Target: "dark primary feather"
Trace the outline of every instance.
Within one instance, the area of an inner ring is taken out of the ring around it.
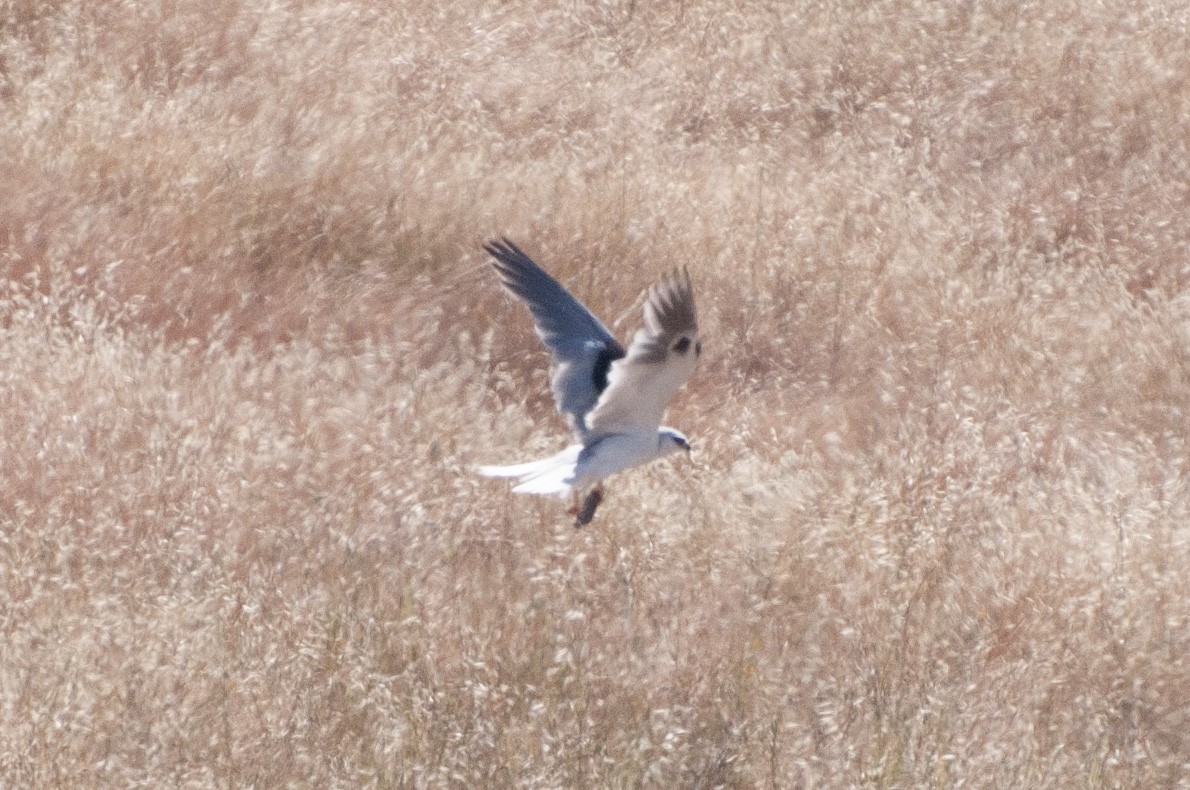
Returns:
[[[677,270],[666,275],[649,290],[644,308],[644,327],[637,331],[625,358],[614,361],[608,373],[608,385],[586,418],[587,437],[633,430],[654,429],[660,424],[669,401],[695,369],[701,350],[692,285],[686,270]]]
[[[630,361],[648,364],[663,362],[670,351],[683,355],[687,353],[691,344],[697,338],[697,319],[689,273],[685,268],[669,272],[651,288],[644,310],[645,322],[649,337],[637,336],[630,348]],[[696,344],[695,354],[700,354],[701,348]]]
[[[551,352],[554,366],[551,388],[560,411],[570,417],[573,426],[580,434],[585,432],[584,416],[594,406],[607,383],[608,373],[612,362],[625,356],[625,351],[603,324],[556,280],[507,238],[485,244],[484,248],[493,258],[493,265],[506,288],[525,302],[531,313],[539,336]]]

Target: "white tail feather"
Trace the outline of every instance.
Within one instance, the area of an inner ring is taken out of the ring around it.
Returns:
[[[502,466],[481,466],[477,468],[478,473],[485,476],[494,477],[518,478],[518,483],[513,490],[520,493],[567,495],[570,491],[575,478],[576,464],[583,445],[575,444],[550,457],[536,461],[521,464]]]

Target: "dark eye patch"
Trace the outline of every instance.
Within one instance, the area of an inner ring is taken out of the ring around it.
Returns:
[[[684,355],[689,349],[691,344],[689,338],[683,337],[672,346],[672,350],[679,354]]]

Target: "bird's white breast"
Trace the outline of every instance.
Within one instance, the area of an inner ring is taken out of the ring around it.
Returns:
[[[658,434],[656,428],[645,431],[634,431],[603,436],[582,455],[576,470],[574,488],[582,490],[615,473],[650,462],[660,456]]]

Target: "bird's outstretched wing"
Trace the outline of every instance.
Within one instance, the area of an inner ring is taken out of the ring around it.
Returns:
[[[630,430],[653,429],[659,426],[669,401],[691,374],[701,353],[693,291],[688,272],[674,270],[651,287],[644,309],[644,328],[637,331],[625,358],[615,361],[608,376],[608,385],[586,419],[589,435],[593,436]]]
[[[493,265],[506,288],[525,302],[531,312],[538,335],[551,352],[554,368],[551,387],[559,411],[568,416],[574,429],[581,435],[586,435],[586,415],[595,405],[608,383],[609,369],[613,361],[625,357],[625,351],[603,324],[556,280],[506,238],[485,244],[484,249],[494,258]]]

